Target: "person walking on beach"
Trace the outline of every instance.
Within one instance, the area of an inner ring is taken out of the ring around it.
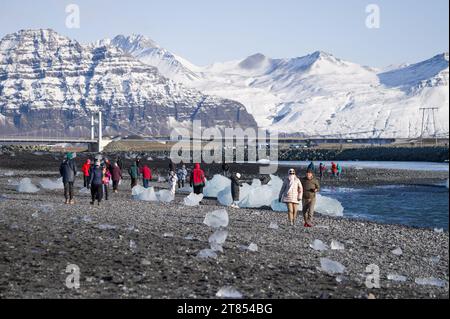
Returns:
[[[319,177],[321,182],[324,176],[324,174],[326,170],[326,166],[322,163],[320,163],[319,168]]]
[[[279,194],[279,201],[286,203],[288,210],[288,218],[291,225],[292,226],[296,225],[295,224],[298,212],[298,206],[302,199],[303,191],[302,184],[300,180],[296,175],[295,169],[289,169],[288,173],[288,177],[284,181],[282,187]]]
[[[338,163],[336,166],[337,174],[337,178],[340,179],[342,171],[342,168],[340,164]]]
[[[108,201],[108,195],[109,185],[111,178],[111,173],[109,167],[108,169],[108,165],[105,165],[102,167],[103,171],[103,176],[102,180],[103,188],[103,193],[106,201],[107,199]]]
[[[117,164],[121,171],[123,169],[123,165],[122,160],[120,156],[117,156],[116,161]]]
[[[143,182],[143,186],[144,188],[148,188],[149,186],[149,184],[152,178],[152,174],[151,170],[148,166],[148,165],[145,164],[141,167],[140,172],[142,174]]]
[[[171,171],[169,174],[169,187],[170,191],[173,196],[175,195],[177,183],[178,179],[176,174],[175,171]]]
[[[113,182],[113,192],[116,193],[118,192],[118,188],[120,181],[122,178],[122,172],[120,167],[116,161],[113,165],[111,173],[111,177]]]
[[[333,177],[336,177],[337,175],[337,166],[333,161],[331,164],[331,172]]]
[[[131,188],[135,187],[137,184],[138,179],[139,175],[138,160],[136,160],[128,170],[131,180]]]
[[[228,177],[229,173],[229,165],[224,161],[222,164],[222,174],[224,177]]]
[[[313,227],[312,221],[313,223],[314,212],[316,200],[316,195],[320,190],[320,185],[318,181],[314,176],[313,172],[307,169],[306,175],[301,181],[303,188],[303,194],[302,201],[303,207],[302,211],[304,219],[304,227]]]
[[[171,171],[172,172],[173,171],[174,172],[176,171],[175,164],[172,160],[172,159],[169,158],[169,176]]]
[[[184,164],[179,168],[178,168],[177,172],[178,184],[178,188],[181,188],[185,186],[185,184],[187,177],[188,173],[185,165]]]
[[[194,165],[194,169],[191,173],[190,180],[190,186],[193,187],[193,190],[195,194],[202,194],[204,186],[205,186],[206,180],[204,172],[200,167],[200,166],[199,162]]]
[[[91,196],[91,200],[90,205],[94,205],[96,199],[98,202],[99,206],[103,196],[103,169],[101,166],[101,162],[98,160],[96,160],[93,168],[91,169],[90,174]]]
[[[90,189],[89,180],[89,174],[91,167],[91,160],[89,159],[87,159],[85,163],[84,163],[82,167],[83,179],[84,177],[83,184],[84,188]]]
[[[241,175],[240,173],[237,173],[231,176],[231,191],[233,202],[231,206],[233,208],[239,208],[238,203],[239,203],[240,193],[240,187],[242,186],[240,181]]]
[[[307,168],[307,170],[310,170],[314,172],[315,170],[315,164],[312,162],[311,161]]]
[[[64,187],[65,204],[74,204],[74,191],[73,191],[75,179],[77,172],[76,164],[73,160],[73,153],[67,153],[64,160],[60,166],[60,175],[61,175]]]

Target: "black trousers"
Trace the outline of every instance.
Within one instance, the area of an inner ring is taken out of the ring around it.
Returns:
[[[183,188],[185,185],[185,181],[183,180],[178,180],[178,188]]]
[[[108,191],[109,185],[105,184],[103,184],[103,190],[105,198],[105,200],[108,200]]]
[[[119,181],[114,181],[113,179],[113,189],[114,191],[118,190]]]
[[[89,189],[89,184],[90,176],[84,176],[84,187]]]
[[[198,194],[202,194],[203,192],[203,190],[204,186],[193,186],[193,189],[194,193],[198,195]]]
[[[100,185],[92,184],[91,187],[91,194],[92,202],[94,202],[97,198],[98,202],[101,202],[103,195],[103,186],[101,183]]]
[[[131,188],[135,187],[136,185],[137,187],[137,182],[138,184],[137,179],[138,178],[131,178]]]
[[[64,183],[64,195],[66,200],[72,200],[73,198],[73,192],[74,182],[68,182]]]

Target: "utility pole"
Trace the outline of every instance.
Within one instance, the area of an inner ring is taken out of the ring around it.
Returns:
[[[95,127],[94,116],[95,115],[91,114],[91,140],[94,140],[95,138]]]
[[[101,152],[102,152],[103,149],[102,144],[102,114],[100,110],[98,113],[98,151]]]
[[[432,121],[432,125],[433,133],[431,136],[434,136],[435,140],[436,147],[438,143],[437,132],[436,124],[435,111],[439,109],[436,107],[424,107],[419,109],[422,111],[422,123],[421,128],[420,143],[422,147],[423,145],[423,140],[425,132],[425,131],[429,131],[430,121]],[[430,116],[431,114],[431,118],[430,120]]]

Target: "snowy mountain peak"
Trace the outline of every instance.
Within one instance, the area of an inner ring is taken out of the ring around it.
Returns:
[[[239,66],[244,69],[250,70],[259,69],[265,66],[269,63],[270,63],[270,59],[268,58],[264,55],[260,53],[258,53],[248,57],[239,63]]]
[[[113,38],[111,42],[114,46],[119,47],[123,50],[127,52],[133,52],[140,51],[148,49],[160,49],[159,45],[157,45],[154,41],[149,38],[139,34],[133,34],[129,36],[119,35]]]

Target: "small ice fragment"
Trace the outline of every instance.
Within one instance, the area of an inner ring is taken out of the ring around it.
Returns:
[[[55,181],[54,181],[50,179],[44,179],[39,182],[39,185],[44,189],[51,190],[55,190],[64,189],[64,184],[63,186],[62,178],[59,178]]]
[[[92,222],[92,218],[89,216],[83,216],[82,221],[88,223]]]
[[[36,212],[31,215],[33,218],[38,218],[39,216],[40,215]]]
[[[216,252],[223,252],[223,248],[221,244],[215,243],[210,243],[210,249]]]
[[[197,257],[202,258],[217,258],[217,254],[214,250],[210,249],[203,249],[198,253]]]
[[[52,204],[43,204],[39,206],[39,210],[44,213],[49,213],[53,211],[54,207]]]
[[[229,220],[228,214],[226,210],[224,209],[220,209],[222,210],[218,210],[211,212],[207,213],[203,222],[205,224],[213,228],[226,227],[228,226]]]
[[[434,232],[439,233],[443,233],[443,228],[434,228]]]
[[[99,224],[97,227],[98,229],[103,230],[115,230],[116,228],[117,227],[112,225],[106,224]]]
[[[401,248],[399,247],[391,251],[392,254],[399,256],[403,254],[403,252]]]
[[[441,257],[439,256],[434,256],[428,259],[433,263],[439,263],[439,262],[441,259]]]
[[[186,197],[184,199],[184,205],[189,206],[198,206],[200,202],[203,198],[203,194],[199,194],[191,193]]]
[[[194,236],[190,234],[186,236],[183,238],[186,240],[193,240],[194,238]]]
[[[170,238],[174,237],[174,234],[170,232],[166,233],[164,233],[163,236],[165,238]]]
[[[14,174],[14,172],[12,171],[8,171],[3,174],[5,176],[13,176]]]
[[[344,266],[338,262],[331,260],[327,258],[320,258],[321,270],[327,273],[332,275],[335,274],[339,274],[344,272],[345,270],[345,266]]]
[[[141,264],[145,266],[151,265],[151,262],[150,261],[146,259],[142,259]]]
[[[136,250],[137,246],[134,240],[130,240],[129,245],[130,249],[134,250],[135,248]]]
[[[408,279],[404,276],[395,274],[388,274],[387,277],[388,280],[402,282],[404,282]]]
[[[226,298],[239,299],[243,297],[241,293],[236,289],[234,287],[228,286],[224,286],[226,287],[222,287],[216,294],[216,297],[222,298]]]
[[[253,243],[249,243],[251,244],[247,247],[247,251],[248,250],[252,252],[256,252],[258,251],[258,247],[257,244]]]
[[[216,230],[209,238],[208,240],[210,244],[216,244],[223,245],[225,242],[228,235],[228,231],[224,230]]]
[[[328,246],[325,244],[320,240],[316,239],[316,241],[315,239],[311,245],[310,243],[310,247],[315,250],[318,251],[324,251],[328,249]]]
[[[276,230],[280,228],[279,227],[277,223],[273,222],[271,222],[269,226],[269,229],[272,229]]]
[[[343,244],[336,240],[332,240],[330,245],[332,250],[344,250],[345,248],[344,244]]]
[[[445,288],[447,284],[447,282],[443,280],[431,277],[429,278],[417,278],[415,279],[415,283],[418,285],[433,286],[443,288]]]
[[[32,183],[30,178],[22,178],[17,186],[17,191],[23,193],[34,193],[39,191],[39,188],[37,187]]]

